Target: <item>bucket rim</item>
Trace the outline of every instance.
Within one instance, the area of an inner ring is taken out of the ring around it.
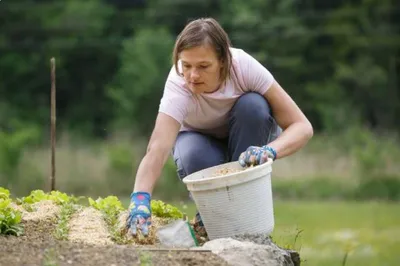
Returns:
[[[253,173],[257,171],[261,171],[272,166],[273,160],[269,157],[268,161],[262,164],[258,165],[245,169],[245,171],[231,173],[224,175],[214,177],[210,177],[195,179],[191,179],[193,176],[198,175],[202,172],[209,171],[213,169],[217,169],[226,166],[228,166],[236,164],[240,166],[241,167],[238,161],[234,161],[221,164],[211,167],[200,170],[193,173],[185,177],[182,181],[187,185],[196,184],[209,183],[210,181],[215,182],[217,182],[221,180],[228,179],[235,177],[239,175],[243,175],[244,173],[249,174]]]

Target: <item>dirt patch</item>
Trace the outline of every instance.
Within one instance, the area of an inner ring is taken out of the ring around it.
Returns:
[[[92,207],[65,205],[61,208],[50,201],[42,201],[32,205],[32,211],[27,211],[20,206],[12,205],[22,212],[22,223],[25,231],[23,236],[0,236],[0,264],[13,266],[18,265],[92,265],[100,266],[105,265],[210,265],[257,265],[298,266],[295,259],[299,259],[296,252],[282,249],[275,245],[268,236],[260,235],[244,235],[233,238],[207,241],[201,247],[193,248],[169,249],[161,246],[156,236],[157,228],[172,221],[168,219],[162,219],[154,216],[148,238],[131,238],[129,242],[119,242],[121,237],[128,236],[125,225],[128,211],[121,212],[118,220],[104,216],[102,212]],[[203,235],[206,239],[206,232],[201,231],[199,226],[191,223],[197,236]],[[61,231],[67,234],[67,240],[58,240],[55,233]],[[69,212],[70,207],[76,212]],[[126,233],[120,236],[119,233]]]
[[[11,236],[0,236],[0,265],[21,265],[94,265],[98,266],[105,265],[189,265],[228,265],[225,261],[217,255],[207,250],[178,250],[158,249],[154,229],[166,223],[166,220],[154,217],[152,227],[152,235],[146,240],[137,241],[124,245],[115,244],[111,238],[110,233],[101,213],[92,207],[83,207],[72,215],[68,225],[69,229],[68,241],[61,241],[54,238],[54,233],[61,208],[50,201],[43,201],[32,205],[33,211],[29,212],[17,205],[12,206],[22,211],[22,222],[24,226],[24,235],[19,237]],[[128,212],[123,212],[120,217],[121,226],[126,218]],[[139,245],[145,241],[146,245]]]
[[[0,249],[1,264],[10,266],[23,265],[85,265],[89,266],[93,265],[97,266],[102,265],[160,265],[164,266],[175,265],[228,265],[223,259],[210,252],[184,251],[169,251],[141,250],[132,246],[121,246],[117,245],[101,246],[96,246],[78,243],[51,240],[34,242],[22,240],[16,237],[0,237],[1,244]]]

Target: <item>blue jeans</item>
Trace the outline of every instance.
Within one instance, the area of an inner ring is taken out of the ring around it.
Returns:
[[[196,132],[190,131],[179,132],[173,150],[173,155],[175,163],[177,167],[178,176],[182,179],[186,176],[200,170],[227,162],[238,160],[240,154],[250,146],[259,146],[266,145],[277,137],[280,133],[280,129],[272,116],[271,109],[268,103],[264,97],[257,93],[252,92],[242,95],[237,101],[230,112],[229,131],[229,136],[224,139],[218,139],[211,136]]]
[[[238,160],[240,154],[250,146],[262,146],[267,144],[273,140],[280,134],[281,130],[276,123],[272,115],[270,106],[264,97],[258,93],[250,92],[240,97],[230,111],[229,124],[229,134],[227,138],[223,139],[218,139],[211,136],[196,132],[190,131],[179,132],[173,151],[173,155],[179,178],[182,179],[188,175],[206,168],[232,161]]]

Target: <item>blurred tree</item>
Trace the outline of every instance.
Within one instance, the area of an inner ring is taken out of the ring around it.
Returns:
[[[131,38],[124,40],[121,55],[121,65],[116,75],[113,83],[109,86],[108,94],[115,103],[115,107],[118,118],[122,124],[143,134],[149,134],[154,125],[155,117],[158,111],[158,106],[161,99],[166,78],[171,67],[171,53],[173,48],[174,40],[168,30],[164,28],[145,28],[140,30]]]
[[[223,1],[223,5],[227,8],[223,8],[219,17],[231,38],[233,46],[244,49],[260,61],[265,67],[269,69],[277,80],[288,92],[312,121],[314,125],[319,118],[318,112],[315,109],[315,102],[310,101],[310,93],[307,87],[309,82],[316,82],[321,78],[316,71],[323,72],[324,68],[321,66],[310,65],[308,54],[314,51],[315,43],[309,28],[303,22],[300,16],[297,15],[298,1],[291,0],[279,1],[280,2],[255,0],[246,2],[234,0],[232,1]],[[322,127],[315,124],[316,130]]]
[[[108,100],[105,96],[104,85],[111,76],[109,72],[116,63],[118,49],[109,49],[109,41],[99,42],[98,38],[104,38],[104,33],[107,28],[107,20],[113,13],[113,9],[98,0],[89,0],[84,2],[73,0],[64,4],[56,3],[44,3],[36,5],[29,1],[24,1],[17,4],[3,5],[2,14],[5,22],[5,30],[0,32],[0,39],[4,40],[0,45],[0,52],[4,55],[0,59],[1,77],[0,92],[9,104],[18,106],[18,118],[35,122],[39,124],[47,124],[49,120],[50,86],[50,68],[49,61],[52,56],[56,57],[57,116],[59,129],[69,128],[90,135],[96,133],[96,127],[104,128],[105,123],[111,114]]]
[[[189,21],[202,17],[218,17],[220,11],[222,7],[220,1],[212,0],[149,0],[146,15],[148,23],[157,26],[167,27],[174,36],[178,35],[183,28]]]
[[[395,35],[399,28],[394,27],[391,21],[392,9],[392,1],[388,0],[380,1],[375,0],[371,1],[364,0],[359,4],[348,4],[333,12],[327,23],[327,32],[342,32],[334,37],[336,45],[335,62],[335,78],[341,87],[346,88],[346,98],[350,100],[353,109],[359,110],[363,120],[373,127],[392,129],[398,128],[397,115],[399,113],[400,91],[390,84],[395,77],[391,74],[391,63],[400,49],[400,39]]]
[[[115,120],[126,122],[120,127],[140,128],[141,132],[148,132],[152,125],[170,64],[171,48],[175,37],[189,20],[209,16],[215,17],[223,26],[229,34],[235,47],[245,49],[269,69],[305,112],[315,126],[316,131],[337,131],[358,120],[375,128],[399,130],[397,118],[400,114],[400,87],[398,75],[400,68],[399,9],[394,0],[324,1],[320,0],[308,1],[283,0],[278,2],[257,0],[241,1],[189,0],[107,1],[94,0],[82,1],[73,0],[65,2],[21,0],[3,5],[0,11],[1,28],[0,35],[0,92],[2,105],[7,107],[3,117],[13,116],[21,120],[48,126],[49,120],[50,84],[50,72],[49,59],[54,56],[57,63],[57,126],[59,131],[72,130],[89,137],[98,136],[103,137]],[[7,128],[7,119],[2,119],[1,126]]]

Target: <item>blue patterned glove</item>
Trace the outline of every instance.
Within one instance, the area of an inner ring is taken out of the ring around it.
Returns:
[[[149,227],[151,224],[151,205],[150,207],[151,198],[150,194],[146,192],[135,192],[131,194],[131,201],[128,209],[129,211],[129,215],[127,221],[127,226],[132,235],[136,236],[137,230],[141,230],[142,235],[147,236],[149,232]]]
[[[253,165],[253,166],[262,164],[268,161],[268,157],[275,161],[276,157],[276,151],[271,147],[265,145],[265,146],[260,147],[256,146],[251,146],[246,149],[246,151],[241,153],[238,160],[241,166],[244,167],[248,166]]]

